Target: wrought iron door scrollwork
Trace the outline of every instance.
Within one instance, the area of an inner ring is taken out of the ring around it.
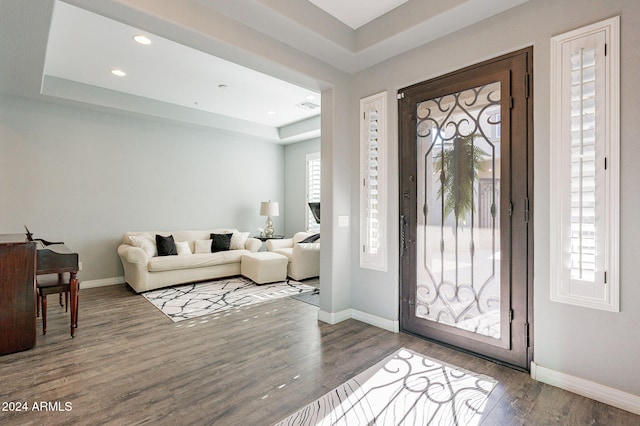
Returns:
[[[416,108],[417,116],[416,130],[418,145],[418,168],[423,179],[418,186],[418,227],[423,229],[419,241],[422,263],[418,268],[416,316],[498,338],[500,337],[499,260],[499,233],[500,159],[500,82],[495,82],[419,103]]]

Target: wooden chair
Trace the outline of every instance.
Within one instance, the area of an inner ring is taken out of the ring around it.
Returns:
[[[70,284],[68,278],[65,278],[65,274],[60,273],[56,275],[41,275],[37,277],[36,288],[37,286],[37,317],[42,309],[43,336],[46,334],[47,297],[47,295],[54,294],[58,294],[60,306],[63,306],[62,301],[62,295],[64,292],[65,300],[65,312],[68,312],[69,302]],[[76,311],[75,320],[75,324],[72,324],[73,328],[77,328],[77,313]],[[73,315],[70,321],[74,321]],[[75,310],[77,311],[77,305]],[[72,306],[72,311],[74,310]]]

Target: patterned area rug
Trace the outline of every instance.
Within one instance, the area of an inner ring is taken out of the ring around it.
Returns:
[[[277,424],[277,426],[297,425],[476,425],[479,421],[488,396],[497,383],[494,379],[449,365],[404,348],[387,358]]]
[[[239,276],[219,280],[182,285],[145,292],[143,296],[166,315],[175,322],[191,319],[200,316],[216,313],[306,292],[314,291],[314,287],[294,281],[257,285],[248,279]]]

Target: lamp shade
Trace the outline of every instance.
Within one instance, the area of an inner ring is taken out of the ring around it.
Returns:
[[[261,202],[260,215],[263,216],[273,216],[271,217],[279,216],[279,206],[278,202],[270,201],[266,202]]]

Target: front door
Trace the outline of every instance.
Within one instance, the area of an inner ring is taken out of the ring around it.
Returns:
[[[531,47],[399,91],[401,250],[401,326],[402,330],[485,356],[528,371],[531,351],[531,329],[532,223],[532,114],[531,75],[532,51]]]

